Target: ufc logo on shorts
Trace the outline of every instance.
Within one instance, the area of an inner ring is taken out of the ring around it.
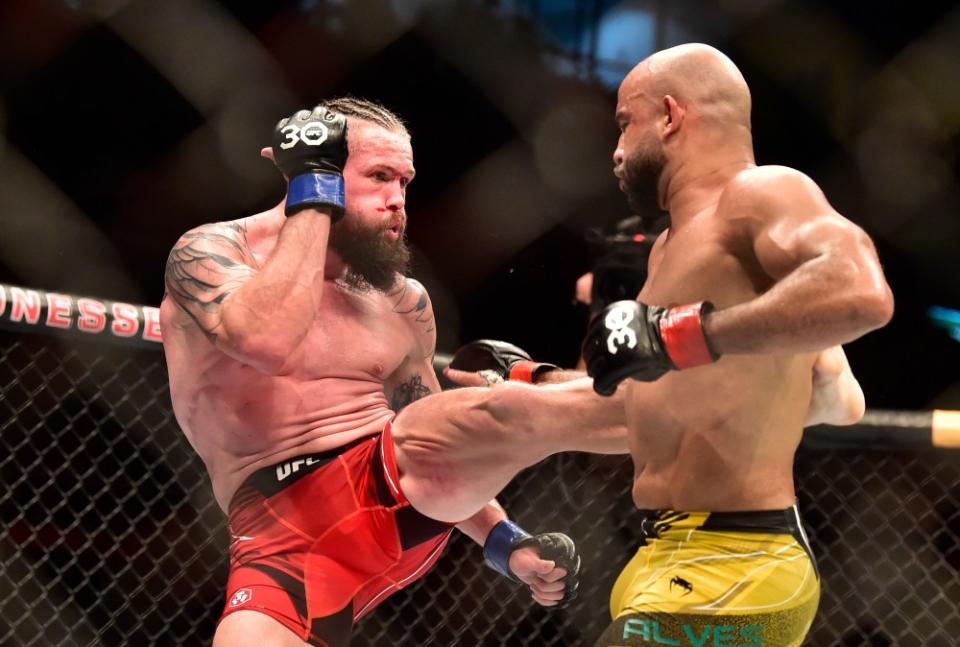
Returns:
[[[635,311],[626,305],[616,305],[607,314],[604,321],[606,328],[611,331],[607,338],[607,347],[610,354],[616,354],[620,347],[634,348],[637,344],[636,332],[632,329],[627,327],[633,320]]]
[[[281,464],[276,467],[276,472],[277,480],[281,481],[300,470],[301,466],[311,466],[318,463],[320,461],[312,457],[305,459],[299,459]]]
[[[293,124],[289,124],[280,130],[286,136],[286,140],[279,146],[285,150],[291,148],[300,141],[312,146],[320,145],[328,138],[328,129],[322,122],[316,121],[310,121],[301,128]]]

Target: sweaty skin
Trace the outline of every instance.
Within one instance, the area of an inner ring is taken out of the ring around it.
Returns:
[[[226,511],[235,489],[255,470],[301,454],[324,451],[381,431],[396,409],[439,388],[431,364],[435,341],[433,313],[425,290],[416,280],[400,278],[389,293],[351,290],[339,281],[342,265],[334,250],[325,250],[329,218],[309,210],[287,219],[281,204],[266,212],[237,221],[203,226],[184,235],[171,252],[166,275],[167,293],[160,308],[174,411],[182,429],[208,469],[218,503]],[[381,128],[361,126],[350,140],[350,154],[344,176],[354,190],[348,196],[347,209],[363,214],[370,225],[385,227],[384,236],[397,237],[405,224],[402,193],[413,175],[412,152],[406,138]],[[263,285],[266,294],[244,294],[245,302],[234,302],[239,287],[261,274],[285,234],[290,244],[307,244],[305,254],[327,254],[323,276],[302,275],[294,266],[277,279],[280,283],[303,282],[316,318],[300,332],[300,340],[279,361],[268,353],[244,353],[243,343],[232,344],[230,337],[250,333],[227,329],[225,309],[232,306],[243,314],[256,314],[249,326],[287,328],[284,306],[295,308],[301,304],[269,303],[273,285]]]
[[[633,496],[638,508],[710,511],[781,509],[794,504],[793,459],[811,403],[811,374],[817,351],[852,340],[890,320],[893,303],[868,236],[834,210],[811,179],[790,168],[755,165],[749,121],[750,95],[741,74],[725,56],[708,46],[690,45],[663,51],[638,64],[620,86],[616,117],[622,133],[614,157],[615,173],[633,203],[643,200],[643,187],[670,218],[670,228],[659,237],[649,259],[649,277],[637,300],[664,306],[710,300],[718,309],[705,319],[704,329],[713,349],[723,355],[716,364],[670,373],[652,383],[624,382],[629,444],[635,465]]]
[[[432,306],[423,285],[399,275],[387,290],[358,289],[344,279],[348,268],[330,239],[346,226],[373,233],[387,241],[400,242],[406,223],[405,196],[414,172],[410,136],[363,120],[349,119],[348,156],[343,175],[346,190],[346,216],[332,233],[330,213],[309,208],[287,218],[283,202],[266,212],[237,221],[205,225],[184,234],[171,251],[165,276],[166,292],[160,312],[174,413],[181,427],[208,469],[216,499],[225,512],[242,481],[256,470],[296,456],[328,450],[380,432],[396,412],[440,389],[432,365],[436,336]],[[219,623],[213,645],[306,645],[285,626],[262,612],[242,610],[230,614]],[[529,587],[534,601],[552,607],[563,597],[565,571],[530,547],[512,551],[508,568]],[[456,520],[458,529],[481,545],[494,525],[506,517],[492,493]],[[402,455],[397,456],[400,472],[406,468]]]

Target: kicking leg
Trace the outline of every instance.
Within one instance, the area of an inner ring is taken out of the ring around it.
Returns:
[[[621,398],[602,398],[593,392],[590,379],[582,379],[559,384],[537,386],[508,382],[492,388],[468,388],[440,393],[418,401],[405,408],[394,421],[391,432],[403,492],[417,510],[429,517],[443,521],[458,522],[473,515],[497,495],[518,472],[552,454],[562,451],[583,451],[601,453],[623,453],[627,452],[623,406]]]

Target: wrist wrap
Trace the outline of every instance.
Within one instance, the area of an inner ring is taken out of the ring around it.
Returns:
[[[512,381],[518,381],[530,384],[535,384],[534,378],[538,373],[551,371],[559,368],[555,365],[527,360],[520,360],[511,366],[508,379]]]
[[[712,350],[703,330],[703,318],[715,307],[709,302],[708,301],[671,308],[659,321],[659,330],[664,347],[671,361],[677,369],[686,369],[711,363],[719,359],[719,355]]]
[[[515,523],[509,520],[503,520],[496,524],[486,538],[483,549],[483,553],[486,565],[501,574],[517,582],[509,567],[509,559],[511,554],[520,542],[532,536]]]
[[[334,223],[343,217],[345,200],[344,193],[344,181],[342,176],[324,173],[304,173],[294,177],[289,181],[285,211],[286,215],[290,216],[305,208],[328,206],[332,209],[331,216]]]

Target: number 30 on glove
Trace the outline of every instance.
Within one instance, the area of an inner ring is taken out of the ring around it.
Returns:
[[[628,378],[644,381],[654,381],[670,370],[679,370],[708,364],[720,358],[710,346],[703,329],[703,318],[714,308],[708,301],[670,308],[648,305],[630,300],[616,301],[603,310],[591,321],[582,348],[588,375],[594,378],[594,390],[601,395],[612,395],[621,381]]]

